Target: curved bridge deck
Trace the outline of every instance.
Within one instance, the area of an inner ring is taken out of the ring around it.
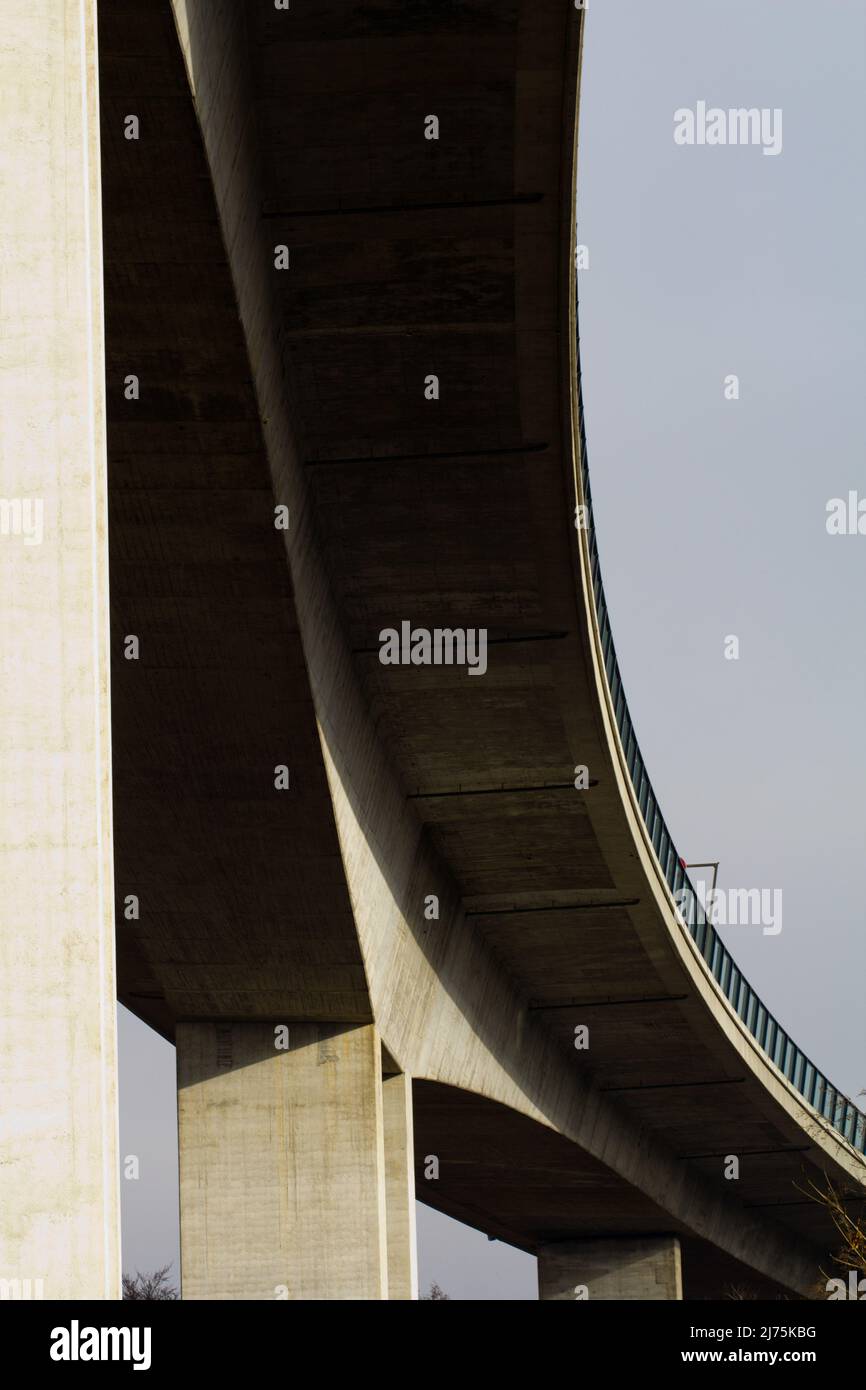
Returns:
[[[108,348],[112,614],[116,653],[125,633],[142,634],[140,662],[116,661],[113,673],[117,900],[136,892],[149,909],[118,934],[121,1000],[170,1037],[179,1022],[232,1026],[246,1019],[375,1025],[395,1068],[413,1077],[417,1155],[440,1155],[439,1180],[417,1179],[423,1200],[527,1248],[593,1234],[678,1232],[683,1242],[686,1290],[696,1297],[742,1275],[802,1292],[834,1237],[827,1214],[800,1189],[826,1172],[864,1197],[863,1118],[812,1088],[785,1034],[753,1038],[757,1004],[738,988],[732,1009],[672,908],[677,856],[631,788],[636,758],[610,653],[593,536],[575,531],[574,512],[586,489],[574,302],[573,211],[581,16],[569,3],[475,0],[445,4],[298,2],[286,14],[259,0],[243,6],[168,0],[143,7],[103,2],[100,20]],[[486,631],[486,667],[381,664],[381,633],[411,628]],[[128,403],[119,384],[130,370],[141,374],[141,400]],[[141,141],[122,140],[123,116],[141,113]],[[290,790],[274,791],[275,765],[289,768]],[[274,505],[289,507],[289,531],[274,528]],[[729,1154],[741,1159],[737,1183],[723,1177]],[[573,1046],[578,1026],[589,1028],[589,1050]]]

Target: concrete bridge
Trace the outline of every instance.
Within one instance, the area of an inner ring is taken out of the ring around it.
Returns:
[[[866,1192],[864,1116],[816,1070],[745,982],[709,924],[683,925],[672,895],[688,884],[637,748],[612,646],[591,512],[577,340],[574,213],[583,14],[567,0],[246,0],[9,0],[0,65],[4,107],[2,490],[6,499],[45,499],[43,544],[3,537],[7,602],[0,682],[10,758],[3,794],[4,1111],[0,1274],[45,1279],[46,1297],[116,1297],[119,1274],[113,996],[177,1044],[183,1297],[190,1298],[415,1298],[414,1197],[538,1256],[541,1298],[706,1298],[740,1282],[764,1294],[809,1292],[836,1239],[829,1217],[807,1190],[828,1175],[861,1211]],[[382,663],[382,632],[484,632],[487,666]]]

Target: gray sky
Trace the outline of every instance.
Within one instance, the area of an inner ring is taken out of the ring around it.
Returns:
[[[827,499],[866,491],[863,444],[866,194],[863,133],[866,84],[866,9],[860,0],[836,0],[819,8],[805,0],[665,0],[590,0],[584,58],[578,205],[580,241],[589,247],[590,265],[580,276],[584,394],[596,524],[612,625],[630,709],[657,795],[678,848],[688,860],[721,859],[720,886],[783,889],[783,930],[775,937],[747,927],[721,929],[736,959],[781,1023],[833,1082],[853,1096],[866,1087],[866,938],[860,872],[865,859],[866,536],[828,536],[825,524]],[[140,1158],[141,1178],[122,1182],[124,1269],[148,1269],[178,1259],[174,1050],[120,1008],[121,1149]],[[536,1261],[419,1207],[420,1286],[437,1280],[454,1299],[534,1299]],[[755,147],[676,146],[672,113],[702,100],[709,106],[782,108],[782,152],[771,158]],[[724,400],[724,377],[739,375],[740,400]],[[727,635],[740,638],[740,660],[723,659]]]

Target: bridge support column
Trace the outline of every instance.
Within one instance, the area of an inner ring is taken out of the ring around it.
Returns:
[[[415,1204],[414,1160],[411,1078],[403,1074],[390,1074],[383,1078],[387,1219],[389,1300],[413,1300],[418,1298]]]
[[[0,1252],[1,1298],[116,1299],[120,1297],[119,1186],[117,1146],[114,933],[111,838],[108,585],[100,164],[95,0],[4,0],[0,33],[0,263],[0,570],[2,574],[2,642],[0,646],[0,722],[4,742],[0,780],[0,1070],[2,1077]]]
[[[679,1239],[674,1236],[632,1238],[620,1237],[548,1244],[540,1248],[538,1254],[539,1299],[544,1300],[660,1300],[669,1301],[682,1299],[681,1257]]]
[[[182,1296],[188,1299],[378,1300],[389,1297],[381,1046],[374,1026],[349,1024],[287,1025],[274,1023],[179,1023],[177,1041],[181,1232]]]

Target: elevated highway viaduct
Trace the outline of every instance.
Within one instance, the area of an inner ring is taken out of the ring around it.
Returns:
[[[538,1256],[542,1298],[707,1298],[741,1283],[764,1295],[809,1293],[834,1247],[834,1228],[808,1187],[832,1179],[860,1212],[866,1193],[863,1117],[813,1067],[742,979],[710,926],[684,927],[671,894],[686,881],[639,756],[613,653],[593,527],[575,528],[575,507],[591,508],[580,387],[574,267],[578,95],[584,16],[565,0],[296,0],[284,11],[268,0],[99,0],[98,18],[106,371],[114,858],[118,998],[177,1046],[183,1297],[188,1298],[410,1298],[416,1295],[413,1197]],[[485,631],[487,666],[382,663],[382,632],[410,628]]]

